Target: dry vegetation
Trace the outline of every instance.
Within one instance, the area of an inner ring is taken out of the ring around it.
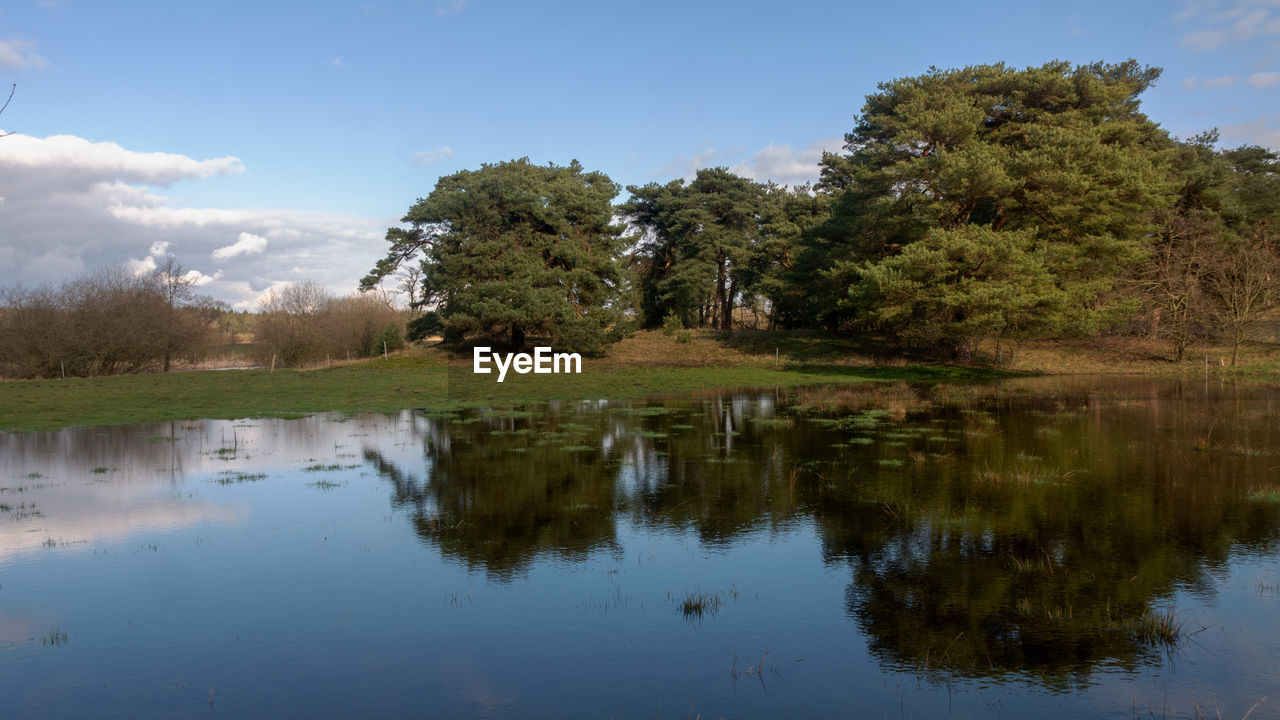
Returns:
[[[56,286],[0,290],[0,376],[22,378],[101,375],[170,369],[175,363],[197,361],[210,343],[217,342],[225,329],[220,321],[228,310],[217,302],[194,295],[193,285],[176,264],[149,274],[134,274],[120,267],[108,267]]]
[[[341,298],[332,297],[316,284],[305,281],[291,284],[271,293],[261,304],[256,329],[256,355],[262,365],[300,367],[325,362],[358,360],[403,348],[404,314],[392,306],[384,297],[372,292],[355,294]]]

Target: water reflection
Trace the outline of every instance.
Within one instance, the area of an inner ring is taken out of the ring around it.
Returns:
[[[1272,646],[1259,639],[1280,633],[1280,581],[1269,575],[1280,542],[1280,390],[1128,379],[1008,381],[989,385],[884,386],[704,393],[630,404],[603,402],[290,420],[198,421],[0,436],[0,673],[35,689],[70,656],[99,667],[118,662],[132,677],[151,677],[173,665],[205,664],[261,712],[322,714],[329,705],[307,693],[338,693],[373,714],[393,715],[408,679],[429,677],[444,714],[653,715],[655,688],[680,687],[682,707],[693,697],[715,699],[715,716],[817,715],[839,704],[873,696],[900,711],[901,696],[880,692],[901,672],[948,691],[906,714],[949,710],[951,682],[990,683],[1029,694],[1096,685],[1127,672],[1163,672],[1169,656],[1198,650],[1162,642],[1143,622],[1154,610],[1233,629],[1197,636],[1210,646],[1218,676],[1195,675],[1210,690],[1250,696],[1237,718],[1277,680]],[[701,590],[723,603],[719,613],[691,623],[679,611],[680,592]],[[772,680],[743,702],[745,659],[769,652]],[[48,692],[14,702],[30,716],[94,714],[88,694],[83,706],[42,705]],[[1129,715],[1126,681],[1110,682],[1102,706]],[[135,717],[185,714],[191,707],[163,702],[131,706]],[[282,691],[256,667],[308,667]],[[39,655],[41,635],[71,629],[62,656]],[[387,672],[346,674],[354,656]],[[201,709],[209,687],[195,688],[183,700]],[[574,638],[572,658],[554,653],[557,639]],[[1183,609],[1222,606],[1211,615],[1187,616]],[[197,649],[171,640],[201,634]],[[555,678],[576,677],[569,693]]]
[[[423,458],[397,465],[368,444],[363,454],[394,487],[395,502],[412,507],[418,534],[441,552],[504,579],[544,557],[581,558],[592,549],[617,546],[620,521],[662,532],[692,530],[708,547],[731,545],[740,535],[815,521],[826,562],[850,568],[847,609],[880,660],[893,667],[981,676],[1015,674],[1053,685],[1082,680],[1099,663],[1127,667],[1157,660],[1176,643],[1152,637],[1146,621],[1181,588],[1211,593],[1208,577],[1237,553],[1272,553],[1276,548],[1280,506],[1275,500],[1280,426],[1274,389],[1218,387],[1209,395],[1178,383],[1080,382],[1013,381],[989,386],[847,390],[842,402],[765,392],[686,398],[640,407],[515,408],[426,419],[414,428]],[[884,408],[886,391],[898,399],[897,407]]]

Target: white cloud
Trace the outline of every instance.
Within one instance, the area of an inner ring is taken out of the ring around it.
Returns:
[[[1237,75],[1228,75],[1215,78],[1207,78],[1202,81],[1202,85],[1207,88],[1212,88],[1229,87],[1235,85],[1241,78]]]
[[[1259,72],[1249,76],[1247,82],[1257,88],[1264,89],[1280,83],[1280,72]]]
[[[48,61],[29,50],[35,47],[35,43],[15,40],[0,41],[0,69],[20,69],[29,67],[42,68],[48,66]]]
[[[442,146],[430,151],[420,151],[415,154],[416,161],[420,164],[427,165],[435,164],[452,157],[453,153],[452,149],[447,146]]]
[[[435,13],[442,15],[459,13],[468,5],[469,0],[443,0],[437,3]]]
[[[152,272],[156,269],[157,264],[153,256],[149,255],[141,260],[130,258],[126,260],[125,265],[128,271],[135,276],[140,275],[145,275]]]
[[[239,255],[262,254],[265,250],[269,241],[264,237],[246,232],[240,232],[237,241],[231,245],[218,248],[211,253],[211,257],[216,260],[225,260]]]
[[[1202,4],[1190,7],[1174,17],[1175,22],[1183,22],[1195,18],[1202,18],[1202,28],[1184,35],[1180,43],[1196,52],[1214,50],[1226,44],[1240,44],[1257,37],[1280,34],[1280,18],[1273,14],[1271,8],[1279,4],[1265,0],[1236,0],[1231,7],[1219,12],[1211,12],[1214,6]]]
[[[229,174],[244,171],[239,158],[227,157],[198,161],[182,155],[157,152],[143,153],[126,150],[115,143],[90,141],[76,136],[60,135],[41,138],[19,134],[5,138],[5,153],[0,159],[0,166],[16,173],[52,168],[56,168],[61,181],[75,182],[75,175],[94,183],[108,177],[113,181],[154,185],[168,185],[182,179],[201,178],[216,174]]]
[[[1264,146],[1280,152],[1280,114],[1269,114],[1260,116],[1244,123],[1224,126],[1220,131],[1225,145],[1246,144],[1252,144]]]
[[[335,67],[343,67],[344,63],[341,57],[335,57],[330,60],[330,64]]]
[[[1193,89],[1196,85],[1197,81],[1196,77],[1192,76],[1187,78],[1183,80],[1182,86],[1183,90],[1189,90]]]
[[[192,269],[183,274],[183,278],[197,287],[203,286],[221,278],[223,273],[220,269],[212,276],[207,275],[197,270]]]
[[[770,180],[785,184],[800,184],[817,180],[820,174],[819,163],[824,152],[838,152],[843,146],[843,139],[838,136],[817,141],[799,150],[794,150],[791,146],[770,144],[754,153],[749,159],[730,168],[734,173],[760,181]]]
[[[397,222],[395,217],[375,218],[284,209],[191,208],[159,193],[155,188],[243,170],[236,158],[198,160],[178,154],[133,152],[112,143],[97,143],[69,135],[40,139],[19,134],[4,138],[0,162],[0,255],[0,286],[63,281],[96,266],[119,263],[135,270],[150,270],[158,258],[171,253],[194,272],[203,293],[250,310],[257,295],[274,284],[310,278],[336,293],[350,292],[385,251],[384,230]],[[224,249],[216,272],[199,264]]]

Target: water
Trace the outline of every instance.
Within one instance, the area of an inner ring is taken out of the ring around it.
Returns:
[[[168,423],[0,436],[0,699],[5,717],[698,717],[1118,717],[1280,717],[1280,389],[1125,379],[1032,379],[985,385],[712,393],[629,404],[554,404],[456,413]],[[1141,618],[1171,610],[1185,634],[1172,642],[1143,636]]]

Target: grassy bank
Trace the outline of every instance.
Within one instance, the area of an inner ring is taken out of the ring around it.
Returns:
[[[73,425],[96,425],[176,419],[299,415],[317,412],[390,411],[407,408],[442,409],[461,405],[592,398],[630,399],[653,394],[722,387],[785,386],[877,380],[935,381],[988,378],[1009,373],[1040,372],[1182,374],[1203,373],[1203,355],[1174,364],[1161,356],[1159,346],[1109,343],[1027,343],[1016,351],[1013,363],[1001,368],[914,363],[896,355],[880,354],[874,342],[803,333],[742,333],[726,340],[705,333],[684,344],[658,332],[641,333],[614,346],[604,358],[585,358],[581,375],[519,375],[512,373],[499,385],[495,375],[473,375],[469,356],[430,347],[356,364],[312,369],[205,371],[60,380],[0,382],[0,430],[41,430]],[[1280,380],[1280,346],[1250,346],[1236,369],[1220,367],[1221,351],[1212,351],[1211,372],[1251,375]]]
[[[584,359],[582,374],[524,375],[509,373],[503,383],[496,383],[496,375],[473,375],[469,357],[430,347],[357,364],[315,369],[208,371],[0,383],[0,428],[8,430],[41,430],[73,425],[96,425],[176,419],[299,415],[317,412],[390,411],[407,408],[441,409],[471,404],[593,398],[627,399],[653,394],[720,387],[781,386],[873,380],[940,380],[988,377],[997,374],[990,370],[945,366],[905,365],[881,366],[843,362],[832,354],[814,361],[806,360],[802,342],[795,353],[746,351],[705,337],[680,344],[657,333],[627,340],[606,357]]]

